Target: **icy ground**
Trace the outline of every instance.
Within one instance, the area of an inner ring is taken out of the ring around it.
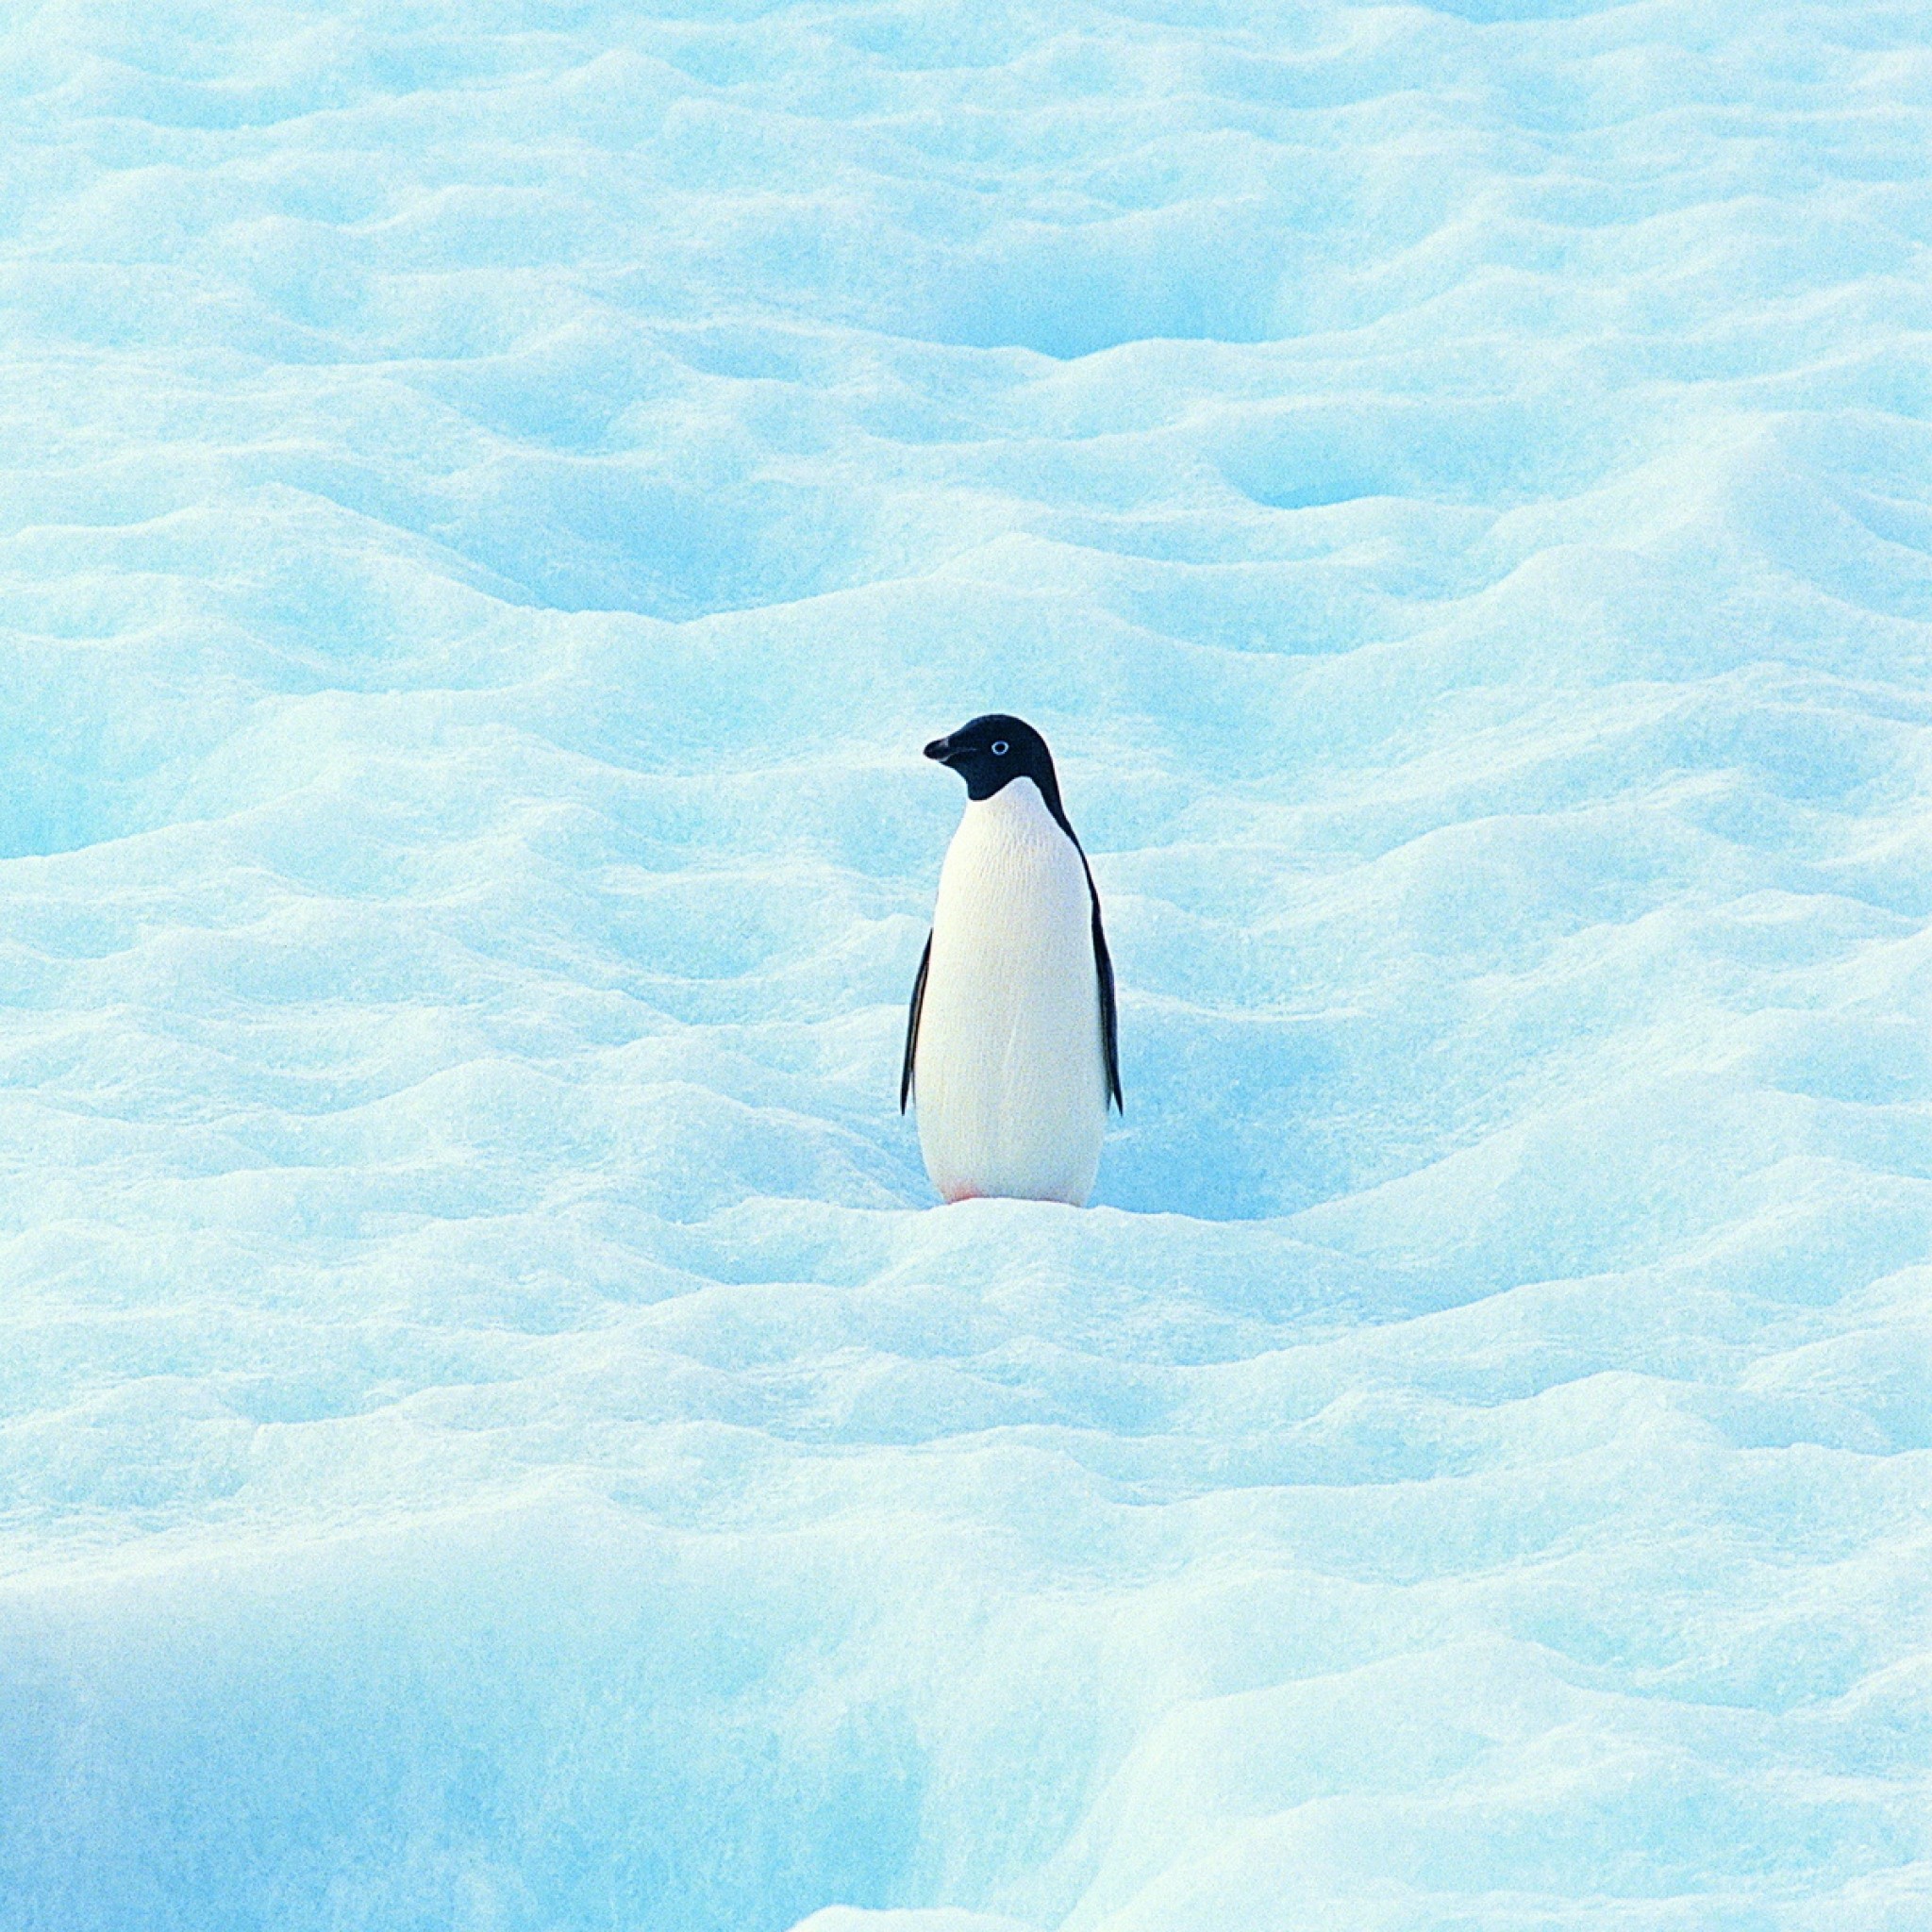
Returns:
[[[1436,7],[723,4],[54,4],[8,8],[0,47],[0,1925],[16,1932],[1923,1932],[1932,1922],[1932,33],[1924,5],[1440,0]],[[960,791],[916,747],[992,705],[1046,729],[1105,894],[1122,985],[1126,1104],[1092,1211],[930,1199],[894,1091],[903,1005]]]

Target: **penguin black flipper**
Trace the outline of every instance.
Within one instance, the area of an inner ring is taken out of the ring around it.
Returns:
[[[1102,1041],[1108,1090],[1113,1107],[1124,1114],[1118,1059],[1118,1030],[1114,974],[1103,926],[1097,892],[1093,891],[1090,870],[1089,880],[1091,904],[1091,930],[1099,993]]]
[[[930,932],[922,957],[909,1004],[908,1026],[903,1058],[900,1101],[902,1115],[906,1110],[912,1084],[916,1044],[931,955],[932,939]],[[1105,1005],[1109,1016],[1111,1012],[1111,981],[1109,969],[1105,969],[1107,988]],[[1096,934],[1098,929],[1096,909]]]

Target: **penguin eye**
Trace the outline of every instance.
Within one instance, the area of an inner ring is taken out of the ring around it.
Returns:
[[[1008,746],[1006,741],[995,741],[991,745],[991,750],[994,756],[1005,756],[1008,750]]]

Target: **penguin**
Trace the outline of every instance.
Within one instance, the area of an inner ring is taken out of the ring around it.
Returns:
[[[1010,714],[986,714],[925,746],[924,753],[965,779],[969,801],[943,863],[932,924],[910,1000],[900,1087],[901,1111],[915,1099],[922,1153],[929,1176],[946,1203],[987,1195],[1052,1200],[1084,1207],[1094,1182],[1109,1105],[1122,1107],[1113,973],[1091,868],[1063,808],[1050,749],[1036,729]]]

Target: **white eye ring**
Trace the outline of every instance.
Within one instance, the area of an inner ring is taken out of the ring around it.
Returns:
[[[1008,750],[1008,746],[1006,741],[994,741],[991,748],[994,756],[1005,756]]]

